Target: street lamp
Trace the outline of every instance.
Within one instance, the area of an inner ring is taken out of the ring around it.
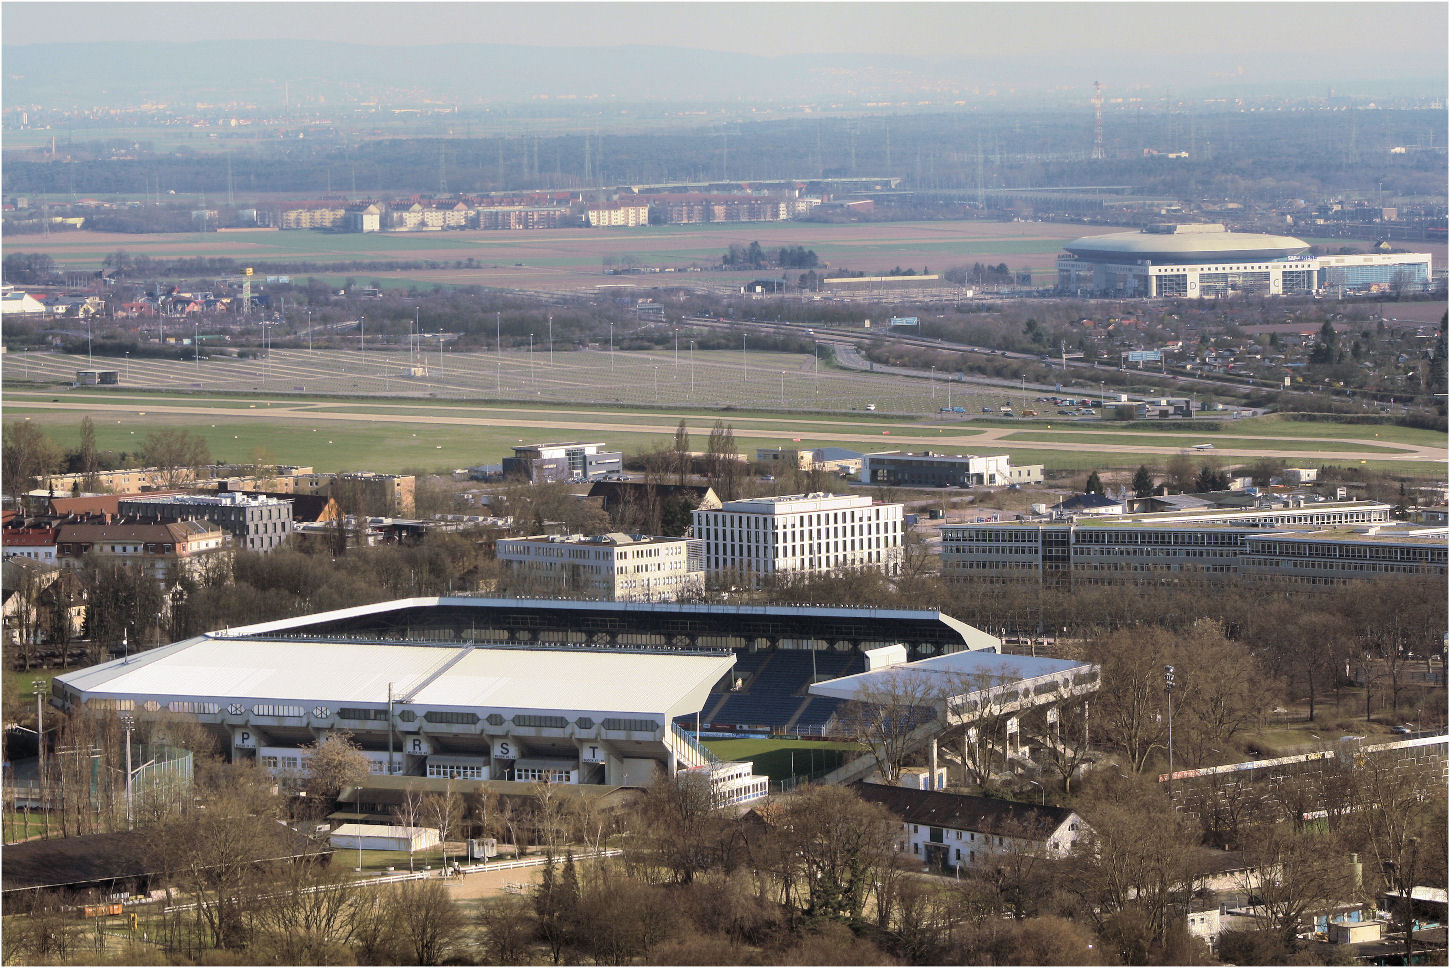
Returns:
[[[611,373],[613,373],[615,364],[614,351],[614,321],[611,320],[609,324],[610,328],[610,363]]]
[[[748,357],[746,354],[746,335],[742,332],[742,356],[744,371],[744,382],[748,383]]]
[[[1172,794],[1173,770],[1172,718],[1173,714],[1172,696],[1175,683],[1175,673],[1173,665],[1165,665],[1164,680],[1167,694],[1168,716],[1168,779],[1170,799]]]
[[[548,324],[549,360],[549,364],[552,369],[554,363],[553,352],[552,325],[552,313],[547,316]],[[441,351],[442,339],[440,334],[440,368],[441,366]]]
[[[695,371],[694,356],[695,340],[689,340],[690,360],[690,367],[691,389],[692,403],[695,390]]]
[[[125,378],[129,383],[129,351],[124,352],[125,360]],[[28,369],[27,374],[28,376]]]
[[[31,685],[36,698],[37,712],[38,770],[40,789],[41,805],[45,806],[46,770],[46,752],[44,736],[43,715],[44,699],[48,693],[50,681],[46,679],[33,679]]]
[[[1041,805],[1045,806],[1045,789],[1041,783],[1036,780],[1029,779],[1026,781],[1030,784],[1038,787],[1041,794],[1041,799],[1040,801]]]
[[[128,714],[122,714],[119,718],[121,725],[125,732],[126,752],[126,818],[128,830],[133,828],[133,808],[131,738],[132,732],[135,726],[135,716]]]

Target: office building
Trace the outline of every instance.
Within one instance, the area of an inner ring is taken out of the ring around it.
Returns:
[[[704,591],[704,545],[700,540],[611,533],[597,536],[537,536],[498,540],[497,559],[509,563],[515,574],[538,582],[538,592],[572,597],[644,602],[673,601],[697,597]]]
[[[726,502],[717,510],[694,510],[694,535],[704,541],[706,568],[711,571],[736,571],[758,576],[789,572],[825,572],[854,568],[877,568],[894,575],[899,569],[903,537],[903,512],[901,503],[875,504],[867,496],[818,493]]]
[[[604,451],[605,443],[543,443],[514,446],[514,456],[504,458],[502,462],[504,476],[520,476],[532,483],[567,481],[591,481],[622,472],[622,453]]]
[[[982,456],[966,454],[948,454],[925,451],[914,453],[906,451],[890,451],[863,455],[859,479],[861,483],[918,487],[954,486],[963,487],[1043,483],[1043,465],[1013,466],[1008,455]]]
[[[1446,576],[1446,529],[1391,525],[1388,505],[1371,502],[1320,502],[1278,508],[1186,510],[1059,522],[949,525],[942,528],[942,569],[944,576],[992,581],[1029,580],[1050,585],[1144,583],[1191,577],[1278,577],[1323,584],[1390,575]]]

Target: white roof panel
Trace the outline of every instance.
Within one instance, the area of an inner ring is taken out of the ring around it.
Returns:
[[[730,670],[734,656],[662,652],[634,653],[600,650],[466,648],[461,646],[388,645],[351,642],[298,642],[200,638],[62,677],[62,681],[90,696],[140,699],[263,700],[298,703],[379,704],[387,702],[389,682],[395,698],[405,697],[418,706],[546,710],[569,710],[674,715],[697,709],[711,686]]]

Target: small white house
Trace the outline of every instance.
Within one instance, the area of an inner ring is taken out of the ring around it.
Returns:
[[[1004,854],[1037,851],[1048,857],[1067,856],[1076,841],[1090,830],[1077,813],[1069,808],[863,782],[852,786],[865,801],[882,804],[903,823],[898,849],[919,858],[924,865],[948,872],[960,868],[990,868]]]
[[[408,851],[420,851],[437,845],[441,841],[436,828],[348,823],[341,825],[330,834],[329,841],[333,849]]]

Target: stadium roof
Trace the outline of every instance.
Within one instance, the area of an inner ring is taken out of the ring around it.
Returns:
[[[424,708],[555,710],[671,716],[697,712],[712,686],[731,669],[734,657],[666,651],[638,652],[573,649],[525,649],[344,641],[284,641],[232,636],[203,636],[57,678],[88,698],[216,701],[255,700],[295,703],[387,705],[390,682],[394,697]]]
[[[1168,233],[1161,232],[1133,231],[1085,237],[1063,246],[1067,251],[1085,260],[1114,262],[1139,261],[1174,264],[1278,260],[1305,253],[1310,245],[1297,238],[1257,233],[1242,233],[1222,231],[1184,231]]]
[[[963,649],[997,651],[1001,642],[989,634],[935,610],[809,606],[754,606],[616,602],[555,599],[511,599],[453,596],[403,599],[276,621],[230,630],[232,636],[296,638],[342,637],[392,640],[424,637],[455,637],[463,641],[589,643],[614,640],[677,648],[741,648],[793,639],[849,643],[863,647],[901,641],[911,650],[952,651]]]
[[[809,692],[813,695],[850,700],[858,697],[862,690],[887,692],[883,687],[898,676],[926,681],[939,680],[940,688],[927,687],[922,693],[944,696],[1086,668],[1088,663],[1061,659],[968,651],[885,667],[810,685]]]

